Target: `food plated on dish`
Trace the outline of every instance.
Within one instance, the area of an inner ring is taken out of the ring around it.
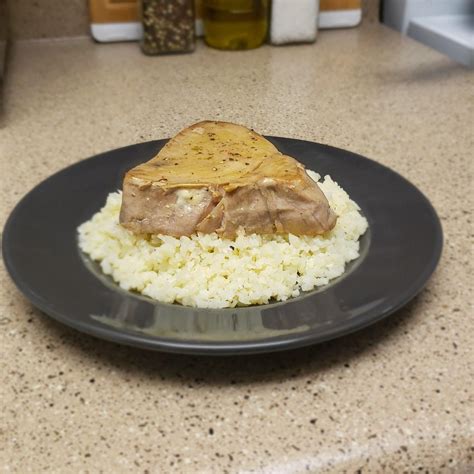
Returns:
[[[318,235],[239,232],[234,236],[224,236],[214,232],[177,236],[129,231],[119,222],[123,196],[118,193],[111,216],[100,212],[91,223],[81,226],[101,209],[109,194],[121,189],[127,172],[156,156],[169,140],[150,141],[109,151],[78,162],[47,178],[23,197],[9,215],[3,234],[2,251],[6,268],[20,291],[45,314],[68,326],[103,339],[154,350],[199,354],[236,354],[274,351],[304,346],[335,338],[381,320],[406,304],[425,286],[437,265],[442,250],[442,231],[436,212],[426,197],[405,178],[375,161],[348,151],[312,142],[280,137],[268,137],[269,141],[281,151],[323,176],[318,185],[337,218],[333,228]],[[330,181],[327,174],[338,181],[362,210],[362,217],[354,203]],[[81,227],[80,245],[88,245],[92,259],[78,247],[78,227]],[[358,241],[358,236],[366,226],[365,217],[370,225]],[[213,248],[205,247],[205,238],[212,243]],[[238,242],[248,246],[236,251]],[[319,211],[326,209],[321,199]]]
[[[79,245],[82,251],[100,264],[101,269],[125,290],[135,291],[159,301],[203,308],[221,308],[283,301],[325,284],[344,273],[346,264],[359,256],[359,239],[367,229],[368,225],[358,206],[330,176],[320,177],[316,171],[308,170],[295,159],[280,153],[270,141],[246,127],[223,122],[200,122],[182,131],[169,141],[153,159],[130,170],[125,177],[122,191],[110,193],[104,207],[89,220],[79,227]]]

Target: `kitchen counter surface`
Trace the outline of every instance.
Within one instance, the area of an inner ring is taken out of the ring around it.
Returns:
[[[315,46],[267,47],[247,52],[219,52],[200,45],[192,56],[144,57],[135,44],[97,45],[85,38],[17,43],[12,50],[0,128],[0,224],[26,191],[54,172],[87,156],[128,144],[170,136],[184,126],[202,119],[221,119],[250,125],[262,133],[314,140],[366,155],[402,173],[427,195],[439,213],[445,232],[445,249],[437,272],[419,297],[385,321],[348,337],[301,350],[262,356],[217,359],[150,353],[97,340],[59,325],[37,311],[20,295],[1,266],[0,309],[0,472],[144,472],[233,472],[278,473],[321,472],[473,472],[473,420],[474,334],[472,304],[472,216],[473,84],[471,72],[437,53],[382,26],[368,24],[359,29],[321,32]]]

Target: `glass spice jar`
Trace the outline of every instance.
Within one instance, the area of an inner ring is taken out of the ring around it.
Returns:
[[[194,0],[142,0],[142,10],[143,38],[141,44],[141,48],[144,53],[149,55],[153,55],[190,52],[194,51],[195,43],[195,37]]]
[[[204,39],[208,45],[219,49],[236,50],[250,49],[258,47],[265,41],[268,29],[268,10],[269,0],[203,0],[203,15]]]

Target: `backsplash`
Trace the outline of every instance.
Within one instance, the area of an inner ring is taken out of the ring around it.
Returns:
[[[84,36],[89,36],[88,0],[8,0],[10,30],[12,39],[50,38]],[[364,17],[370,21],[377,21],[379,12],[379,0],[363,0],[363,7]]]
[[[89,35],[89,25],[88,4],[87,0],[7,0],[9,12],[9,21],[10,35],[12,39],[52,38],[59,37],[65,37],[84,36]]]

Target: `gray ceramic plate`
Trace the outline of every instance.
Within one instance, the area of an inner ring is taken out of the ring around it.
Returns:
[[[361,207],[371,226],[361,241],[361,257],[350,265],[344,275],[327,286],[283,303],[222,310],[196,309],[158,302],[121,290],[78,250],[76,228],[102,207],[108,193],[119,188],[126,170],[153,157],[166,141],[162,140],[139,144],[111,151],[80,162],[61,171],[41,183],[22,199],[8,219],[3,235],[3,256],[12,279],[27,298],[42,311],[64,324],[97,337],[143,348],[173,352],[204,354],[232,354],[268,352],[313,344],[352,332],[382,319],[403,306],[423,288],[438,263],[442,246],[442,232],[438,217],[428,200],[408,181],[389,169],[361,156],[339,149],[311,142],[283,138],[267,137],[283,152],[298,159],[309,168],[331,176],[341,184]]]

